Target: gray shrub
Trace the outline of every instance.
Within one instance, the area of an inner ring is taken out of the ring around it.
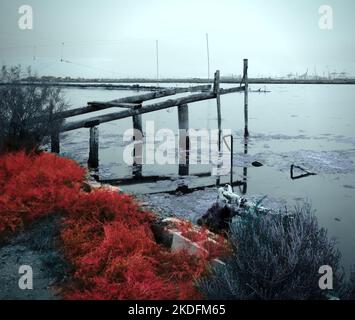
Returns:
[[[329,240],[326,230],[318,226],[317,219],[311,209],[311,205],[305,204],[304,206],[295,208],[292,212],[276,214],[260,214],[256,208],[248,213],[244,218],[240,218],[230,226],[229,238],[233,249],[233,254],[226,262],[226,266],[214,269],[211,275],[199,281],[198,286],[207,299],[238,300],[294,300],[325,299],[330,296],[343,297],[346,293],[346,287],[344,283],[344,274],[340,265],[341,256],[334,240]],[[325,265],[331,266],[334,274],[334,291],[326,291],[320,290],[319,283],[320,276],[319,268]]]
[[[49,136],[58,132],[62,123],[60,120],[55,120],[53,115],[57,112],[64,110],[67,106],[60,89],[49,86],[40,85],[39,80],[32,74],[29,68],[25,73],[21,66],[9,67],[3,66],[0,73],[0,81],[2,84],[0,87],[0,152],[9,151],[14,151],[23,149],[27,151],[36,150],[41,144],[45,143]],[[24,85],[20,83],[24,78],[32,80],[32,85]]]

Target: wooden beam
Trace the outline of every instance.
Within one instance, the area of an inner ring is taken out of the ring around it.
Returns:
[[[121,107],[121,104],[140,104],[146,101],[152,100],[160,98],[174,95],[180,93],[203,91],[210,90],[211,86],[209,85],[200,85],[198,86],[194,86],[187,88],[177,88],[158,91],[139,95],[121,98],[107,102],[89,102],[88,106],[69,110],[57,113],[53,115],[53,119],[62,119],[72,117],[89,113],[106,109],[113,107]],[[38,118],[38,121],[47,121],[47,119],[43,118]]]
[[[123,103],[105,102],[93,102],[89,105],[91,105],[91,107],[95,108],[95,106],[105,106],[108,108],[114,107],[123,108],[135,108],[141,106],[141,104],[137,103]]]
[[[122,119],[136,115],[143,114],[166,109],[177,106],[216,98],[216,94],[213,92],[207,92],[205,93],[201,93],[175,99],[170,99],[165,101],[144,106],[144,107],[138,110],[131,109],[99,116],[86,119],[78,121],[67,123],[62,127],[62,132],[70,131],[86,127],[88,122],[95,121],[101,124],[102,123],[110,122],[116,120]],[[220,95],[244,91],[244,86],[226,89],[220,89]]]

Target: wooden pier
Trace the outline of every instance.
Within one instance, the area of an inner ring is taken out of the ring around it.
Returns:
[[[216,99],[216,109],[219,133],[218,144],[218,150],[221,151],[222,138],[221,134],[222,130],[222,113],[221,96],[227,94],[239,92],[244,92],[244,112],[245,128],[244,126],[245,137],[249,136],[248,119],[248,59],[244,60],[243,78],[239,85],[235,87],[226,89],[220,88],[220,71],[216,70],[213,88],[209,85],[203,85],[187,88],[168,88],[144,94],[117,99],[112,101],[104,102],[96,101],[88,102],[87,106],[58,113],[53,115],[53,119],[66,119],[76,116],[108,109],[114,109],[111,113],[88,118],[83,120],[74,121],[64,124],[61,129],[61,132],[67,132],[83,128],[88,128],[90,136],[88,166],[93,169],[97,169],[99,165],[99,126],[102,124],[126,118],[132,118],[132,126],[134,130],[134,140],[142,143],[136,143],[134,151],[134,162],[135,172],[134,177],[142,181],[142,160],[143,132],[142,115],[148,113],[163,110],[174,107],[178,107],[178,121],[180,132],[186,132],[186,135],[180,134],[179,139],[179,176],[185,176],[189,175],[189,157],[190,143],[188,135],[189,129],[189,108],[193,103],[207,100]],[[60,142],[59,135],[51,136],[51,144],[52,152],[60,153]],[[168,98],[166,100],[159,102],[144,104],[148,101],[164,97]],[[192,93],[183,97],[173,98],[177,93]],[[124,109],[120,111],[114,110],[118,108]]]

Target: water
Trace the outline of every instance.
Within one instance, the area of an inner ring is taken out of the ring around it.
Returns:
[[[268,85],[267,89],[272,93],[251,93],[249,100],[250,128],[251,136],[248,142],[248,155],[244,157],[244,141],[242,134],[244,124],[243,113],[243,93],[222,96],[223,128],[232,129],[236,138],[235,155],[235,178],[243,179],[243,168],[247,168],[247,195],[254,198],[267,196],[268,205],[293,207],[297,202],[306,200],[311,202],[319,219],[320,225],[327,228],[330,236],[336,238],[343,255],[344,266],[348,269],[351,265],[355,265],[355,214],[354,210],[355,188],[355,114],[353,110],[355,98],[354,86],[300,85]],[[124,164],[122,154],[125,145],[122,140],[123,131],[132,127],[132,119],[126,119],[100,125],[100,179],[127,178],[132,177],[132,167]],[[191,104],[189,113],[191,129],[217,129],[217,116],[215,99]],[[66,89],[66,97],[74,107],[85,106],[88,101],[106,101],[130,95],[143,93],[121,91]],[[88,128],[67,133],[63,141],[62,151],[84,164],[88,160]],[[178,128],[176,107],[172,109],[143,115],[143,121],[154,120],[156,129],[169,128],[177,132]],[[128,186],[123,190],[138,193],[163,191],[176,188],[176,182],[164,181],[159,183]],[[142,175],[165,175],[177,177],[178,165],[144,165]],[[291,164],[299,165],[318,174],[297,180],[291,180],[289,171]],[[192,177],[189,181],[190,186],[197,186],[202,183],[207,185],[216,182],[211,178],[196,179]],[[207,165],[191,165],[190,174],[210,171],[211,167]],[[196,211],[206,207],[206,196],[196,192],[194,199],[202,205],[196,205]],[[192,214],[193,206],[180,201],[181,208]],[[251,167],[251,163],[257,159],[265,165],[260,168]],[[152,198],[161,202],[166,196]],[[80,116],[69,120],[74,121],[88,116]],[[228,182],[230,178],[224,177],[221,182]],[[260,88],[254,84],[253,89]]]

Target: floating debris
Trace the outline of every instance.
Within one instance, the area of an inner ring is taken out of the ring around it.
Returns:
[[[311,172],[299,166],[293,165],[291,165],[290,173],[292,181],[293,180],[294,180],[316,175],[315,173]],[[301,170],[302,174],[295,176],[294,171],[296,169]]]
[[[258,161],[254,161],[253,163],[252,161],[252,166],[257,167],[263,167],[263,164],[262,163]]]

